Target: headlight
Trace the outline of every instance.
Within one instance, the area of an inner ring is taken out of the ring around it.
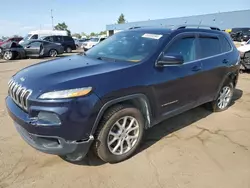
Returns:
[[[38,98],[43,99],[60,99],[71,98],[78,97],[86,95],[90,93],[92,89],[92,87],[85,87],[83,88],[79,88],[75,89],[65,90],[49,92],[43,94]]]

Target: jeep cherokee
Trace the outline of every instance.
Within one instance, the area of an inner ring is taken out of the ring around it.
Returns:
[[[117,33],[85,53],[40,63],[26,68],[15,74],[9,82],[9,88],[6,103],[9,113],[13,120],[17,130],[25,141],[34,148],[43,152],[61,156],[70,161],[81,160],[88,152],[90,148],[104,161],[112,163],[119,162],[128,158],[135,152],[141,142],[145,130],[168,118],[203,104],[209,107],[213,111],[223,111],[229,107],[238,78],[240,55],[229,36],[216,28],[194,28],[183,26],[175,29],[157,28],[138,28]]]

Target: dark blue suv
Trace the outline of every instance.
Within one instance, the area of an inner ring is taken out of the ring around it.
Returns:
[[[40,63],[26,68],[17,73],[11,78],[6,102],[9,113],[12,118],[19,133],[27,143],[38,150],[47,153],[63,156],[68,160],[73,161],[82,159],[91,148],[102,160],[112,163],[119,162],[128,158],[135,152],[142,140],[144,130],[149,128],[168,118],[203,104],[207,106],[213,111],[223,111],[229,107],[238,78],[240,56],[229,35],[215,28],[190,28],[185,25],[176,29],[166,29],[140,28],[128,30],[115,34],[85,53]]]

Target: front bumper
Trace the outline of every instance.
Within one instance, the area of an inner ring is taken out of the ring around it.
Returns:
[[[80,153],[83,157],[87,154],[90,147],[95,137],[91,136],[90,136],[88,140],[80,142],[72,141],[67,141],[64,139],[59,137],[43,136],[32,134],[28,132],[21,126],[15,122],[15,126],[18,132],[25,141],[32,147],[42,152],[50,154],[59,155],[66,155],[74,153]]]
[[[29,112],[26,112],[16,105],[9,95],[6,99],[6,105],[10,116],[15,123],[15,127],[24,140],[31,146],[36,149],[45,153],[53,154],[58,155],[65,155],[79,152],[83,153],[80,155],[86,155],[93,141],[93,137],[91,131],[96,117],[92,114],[96,114],[94,105],[99,100],[93,93],[92,95],[67,102],[63,105],[60,103],[44,102],[40,103],[36,102],[32,102],[32,104],[29,108]],[[34,121],[34,114],[39,111],[52,112],[57,114],[61,121],[61,125],[57,126],[43,126],[36,124],[36,121]]]

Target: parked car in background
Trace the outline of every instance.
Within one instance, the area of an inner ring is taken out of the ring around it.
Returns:
[[[19,41],[20,41],[24,38],[20,37],[12,37],[10,38],[9,38],[3,41],[0,41],[0,46],[6,43],[11,42],[15,42],[19,43]]]
[[[239,54],[233,42],[227,34],[213,27],[209,29],[201,29],[199,24],[196,28],[180,27],[176,29],[154,28],[149,28],[128,30],[117,33],[88,51],[84,53],[66,58],[62,58],[33,65],[15,74],[9,82],[9,94],[6,99],[7,108],[11,117],[15,122],[15,127],[25,141],[38,150],[46,153],[58,155],[70,161],[81,160],[88,152],[91,147],[97,156],[104,161],[114,163],[122,161],[132,156],[140,146],[145,130],[161,122],[166,119],[198,106],[205,104],[213,113],[229,109],[237,82],[240,63]]]
[[[80,45],[79,39],[77,39],[73,38],[74,41],[77,49],[78,47],[79,49]]]
[[[237,48],[238,50],[241,54],[241,55],[246,52],[249,51],[250,51],[250,39],[246,42],[242,42],[240,47]]]
[[[56,35],[58,36],[50,36],[42,37],[41,40],[49,41],[50,42],[59,43],[64,47],[64,51],[68,52],[66,53],[70,53],[73,51],[71,50],[76,50],[76,47],[74,39],[72,37],[68,36]]]
[[[250,38],[250,28],[233,28],[230,33],[231,38],[235,41],[241,42],[244,41],[248,41]]]
[[[40,39],[41,37],[55,35],[67,36],[67,31],[55,30],[35,30],[37,31],[32,31],[27,34],[19,43],[22,44],[24,42],[28,42],[26,41]]]
[[[81,48],[83,43],[89,40],[90,39],[82,38],[84,39],[80,39],[78,40],[79,44],[80,49]]]
[[[2,44],[0,47],[0,57],[6,60],[21,59],[26,57],[26,53],[23,47],[17,43],[15,42],[9,42]]]
[[[47,41],[41,40],[31,40],[33,41],[28,41],[28,42],[23,44],[24,50],[25,48],[26,56],[29,57],[49,57],[47,56],[51,57],[55,57],[58,55],[63,53],[64,51],[63,45]]]
[[[102,41],[106,39],[107,38],[103,37],[101,38],[92,38],[87,41],[83,42],[81,48],[85,50],[86,52],[88,50]]]
[[[241,59],[241,69],[244,70],[249,70],[250,68],[250,38],[245,44],[245,42],[241,44],[243,45],[237,48],[240,53]]]

